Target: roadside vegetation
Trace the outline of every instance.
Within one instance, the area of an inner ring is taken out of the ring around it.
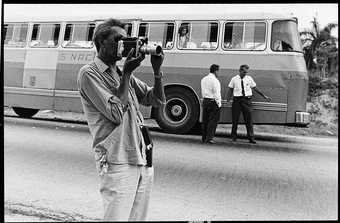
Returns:
[[[331,35],[331,31],[339,25],[332,22],[322,28],[321,28],[316,18],[311,21],[311,28],[300,33],[309,77],[309,87],[307,107],[307,111],[311,113],[311,122],[309,126],[311,132],[317,132],[326,135],[338,135],[338,38]]]

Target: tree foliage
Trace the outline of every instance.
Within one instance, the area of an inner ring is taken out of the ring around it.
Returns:
[[[324,78],[326,73],[330,75],[338,72],[338,39],[331,35],[331,31],[339,25],[335,23],[328,23],[325,27],[321,29],[319,24],[316,18],[314,17],[312,22],[312,28],[304,31],[300,33],[302,43],[307,67],[308,70],[312,72],[317,70],[321,72]]]

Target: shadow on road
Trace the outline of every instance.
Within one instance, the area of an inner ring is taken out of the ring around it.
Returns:
[[[249,144],[245,133],[240,133],[237,142],[232,142],[231,139],[230,133],[226,132],[217,131],[215,139],[216,143],[212,145],[208,144],[201,144],[201,135],[197,133],[195,134],[190,133],[188,134],[172,134],[168,133],[156,126],[149,126],[152,136],[157,138],[157,140],[165,140],[171,142],[178,142],[186,144],[190,144],[190,146],[194,146],[211,148],[230,149],[238,149],[257,151],[296,153],[315,153],[315,151],[308,149],[299,142],[289,138],[273,136],[268,134],[264,135],[260,134],[256,135],[257,144]],[[59,119],[58,118],[52,119],[42,118],[38,117],[32,118],[22,118],[15,116],[6,116],[10,118],[5,120],[5,123],[15,123],[20,120],[20,125],[53,129],[59,128],[65,131],[72,131],[89,132],[89,130],[86,122],[82,121]],[[36,120],[40,122],[32,123],[32,120]],[[314,143],[307,143],[310,144]]]

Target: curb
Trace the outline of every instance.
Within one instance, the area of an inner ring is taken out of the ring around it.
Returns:
[[[63,211],[59,211],[53,210],[47,208],[39,207],[31,205],[19,203],[14,203],[6,201],[4,209],[14,214],[18,214],[22,215],[35,217],[48,219],[56,221],[61,221],[65,222],[65,221],[69,222],[74,221],[97,221],[101,219],[95,219],[84,216],[73,212],[69,213]]]

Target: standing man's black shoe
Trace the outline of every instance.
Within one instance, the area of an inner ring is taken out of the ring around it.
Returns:
[[[212,140],[208,140],[207,143],[210,144],[216,144],[216,142],[215,141],[211,139]]]
[[[232,138],[232,141],[235,142],[237,141],[237,138]]]
[[[256,141],[252,139],[251,140],[250,138],[249,143],[256,144]]]

